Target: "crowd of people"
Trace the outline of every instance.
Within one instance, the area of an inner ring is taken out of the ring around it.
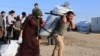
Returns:
[[[39,33],[41,26],[42,22],[43,24],[42,19],[42,11],[39,9],[38,4],[39,3],[35,3],[34,6],[33,11],[32,9],[32,14],[31,14],[27,16],[26,17],[26,13],[24,12],[21,13],[23,14],[16,16],[18,17],[14,17],[15,11],[13,10],[9,11],[9,15],[7,16],[5,16],[6,12],[4,11],[1,12],[0,19],[0,44],[9,44],[11,39],[16,40],[20,39],[19,38],[19,36],[21,36],[23,41],[22,42],[20,45],[19,49],[18,50],[17,56],[40,56],[39,41],[39,37],[40,39]],[[66,27],[64,26],[68,26],[69,28],[69,24],[71,29],[72,29],[76,28],[75,27],[73,20],[74,14],[75,16],[74,12],[70,11],[68,12],[62,16],[60,20],[58,20],[58,21],[55,28],[52,33],[52,37],[54,38],[55,42],[55,48],[54,48],[52,56],[63,56],[64,44],[64,31],[66,31]]]
[[[15,12],[16,11],[12,10],[8,12],[10,13],[8,14],[10,15],[6,16],[5,17],[6,13],[5,11],[1,11],[0,20],[0,30],[1,28],[0,33],[1,31],[0,36],[0,43],[4,44],[9,43],[11,42],[9,40],[13,39],[14,40],[18,40],[18,36],[19,37],[22,25],[26,18],[26,13],[24,12],[21,13],[23,14],[16,16],[18,17],[14,17]]]
[[[35,3],[34,6],[34,7],[31,14],[27,16],[26,12],[22,12],[22,14],[17,16],[16,18],[15,15],[15,11],[13,10],[9,11],[9,14],[10,15],[6,16],[5,17],[6,13],[5,11],[1,11],[0,18],[0,46],[4,44],[10,44],[10,40],[17,40],[19,41],[19,39],[22,39],[23,42],[21,44],[21,42],[17,42],[20,44],[20,48],[18,50],[17,56],[39,56],[40,52],[39,51],[39,38],[42,38],[39,36],[39,32],[43,22],[42,19],[41,15],[42,17],[42,11],[39,9],[38,4],[39,3]]]

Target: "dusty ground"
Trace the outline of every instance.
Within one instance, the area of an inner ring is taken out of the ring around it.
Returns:
[[[67,33],[66,34],[65,41],[65,45],[64,56],[100,56],[100,34],[93,33],[87,34],[80,33],[74,32],[69,32]],[[54,46],[48,45],[50,46],[43,44],[42,44],[40,48],[41,50],[41,56],[51,56]],[[42,43],[46,43],[46,42],[45,38],[43,41],[42,39]]]

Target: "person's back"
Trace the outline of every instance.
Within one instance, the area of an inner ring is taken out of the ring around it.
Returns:
[[[60,21],[62,20],[60,19],[57,23],[55,28],[53,32],[53,34],[58,34],[62,36],[64,35],[64,32],[66,32],[66,28],[68,28],[70,24],[68,21],[66,24],[64,24]]]
[[[16,20],[15,25],[17,28],[21,28],[21,21],[17,21]]]

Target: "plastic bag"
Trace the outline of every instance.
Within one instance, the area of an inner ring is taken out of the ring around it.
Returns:
[[[20,36],[17,43],[21,44],[22,42],[23,41],[21,36]]]

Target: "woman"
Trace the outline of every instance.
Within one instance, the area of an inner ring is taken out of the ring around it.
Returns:
[[[23,33],[22,38],[23,36],[23,41],[18,51],[19,51],[18,54],[18,56],[39,56],[40,55],[39,48],[39,41],[37,37],[37,31],[35,31],[39,28],[37,28],[38,26],[36,21],[33,17],[32,15],[29,15],[26,19],[23,25],[22,24]]]

